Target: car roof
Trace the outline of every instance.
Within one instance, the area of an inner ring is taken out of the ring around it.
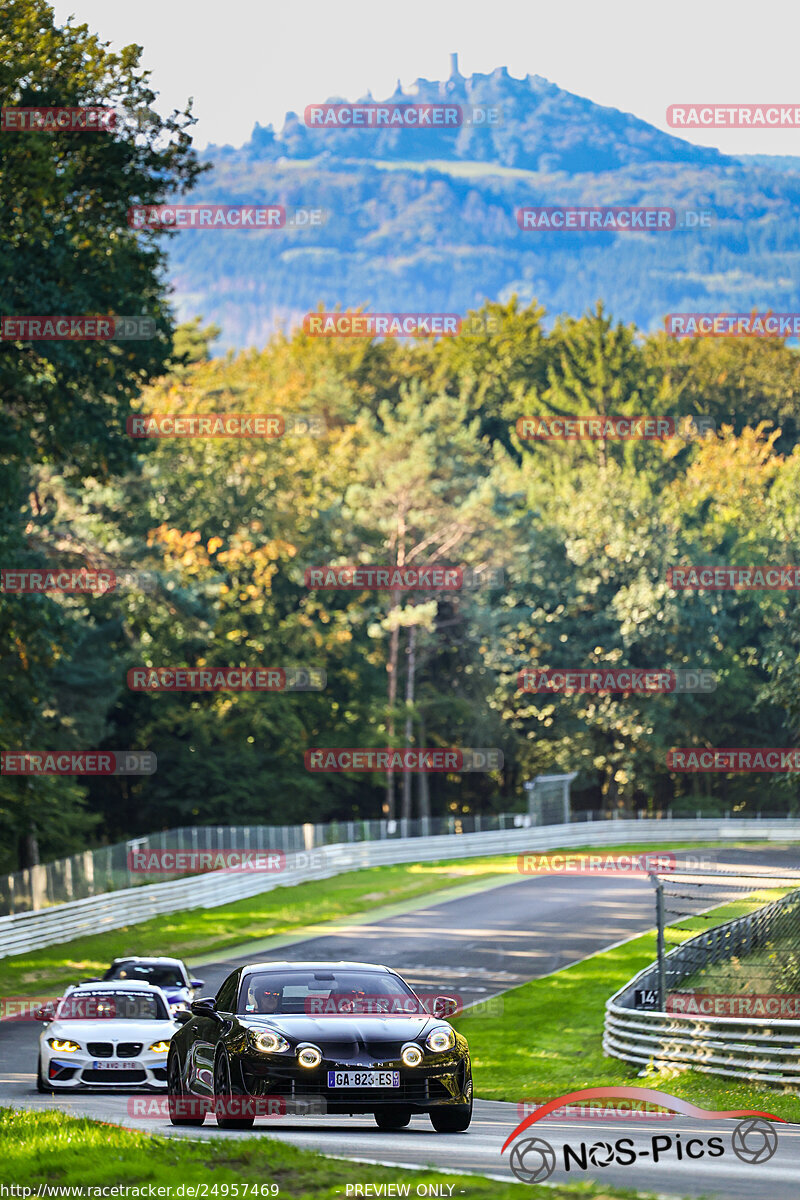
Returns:
[[[162,988],[142,980],[111,980],[107,981],[86,982],[71,986],[67,991],[100,991],[104,992],[113,991],[134,991],[153,992],[162,995]]]
[[[183,961],[177,958],[154,956],[145,956],[127,955],[114,958],[112,961],[112,966],[118,963],[136,963],[145,964],[176,965],[183,966]]]
[[[384,965],[343,960],[307,961],[271,960],[248,964],[241,967],[242,973],[248,973],[259,970],[270,969],[321,970],[339,969],[366,970],[390,974],[397,974],[392,969]]]

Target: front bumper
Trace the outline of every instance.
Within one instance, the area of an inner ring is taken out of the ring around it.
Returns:
[[[468,1057],[454,1050],[443,1054],[427,1055],[419,1067],[409,1069],[400,1060],[360,1059],[345,1061],[324,1058],[318,1067],[311,1069],[300,1067],[292,1056],[245,1053],[238,1061],[242,1089],[247,1095],[283,1097],[287,1103],[320,1100],[328,1113],[350,1114],[372,1112],[377,1108],[397,1106],[425,1113],[436,1107],[469,1104],[468,1081],[470,1077]],[[350,1070],[400,1071],[400,1086],[388,1088],[332,1088],[328,1086],[328,1072]]]
[[[135,1058],[122,1060],[132,1065],[123,1069],[110,1069],[102,1062],[82,1050],[75,1053],[43,1052],[41,1062],[42,1078],[48,1088],[55,1090],[78,1090],[88,1088],[97,1089],[165,1091],[167,1086],[166,1055],[152,1052],[143,1052]]]

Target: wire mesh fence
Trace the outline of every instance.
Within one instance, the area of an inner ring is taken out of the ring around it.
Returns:
[[[756,866],[748,864],[713,863],[702,867],[681,868],[657,875],[656,903],[658,963],[650,979],[637,989],[634,1006],[697,1016],[800,1016],[800,869]]]
[[[328,845],[411,837],[464,834],[559,823],[564,820],[563,803],[539,820],[527,813],[451,815],[413,820],[351,820],[318,824],[223,826],[215,825],[180,827],[87,851],[21,871],[0,875],[0,915],[14,915],[121,889],[154,883],[174,878],[174,873],[149,870],[146,874],[136,870],[133,855],[140,851],[173,852],[198,856],[203,852],[218,854],[226,851],[300,853]],[[572,821],[609,819],[605,813],[586,811],[567,816]],[[219,869],[213,862],[188,874]]]

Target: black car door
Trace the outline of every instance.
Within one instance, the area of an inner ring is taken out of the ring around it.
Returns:
[[[212,1014],[194,1017],[191,1023],[191,1028],[193,1035],[189,1053],[191,1061],[188,1065],[189,1086],[192,1092],[201,1095],[213,1096],[213,1071],[215,1055],[218,1042],[225,1029],[230,1026],[230,1014],[235,1011],[240,971],[236,971],[226,979],[220,988],[215,999],[216,1009],[220,1016]]]

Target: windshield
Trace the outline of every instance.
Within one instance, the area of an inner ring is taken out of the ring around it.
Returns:
[[[351,1015],[359,1013],[381,1015],[426,1015],[426,1009],[406,984],[396,976],[379,972],[334,970],[288,970],[255,972],[242,980],[238,1009],[239,1013],[257,1015]]]
[[[108,980],[138,980],[149,983],[159,987],[185,986],[185,981],[179,967],[172,965],[123,962],[113,965],[103,977]]]
[[[55,1020],[100,1020],[105,1019],[146,1020],[168,1020],[169,1015],[161,998],[149,992],[114,990],[106,991],[78,992],[60,999]]]

